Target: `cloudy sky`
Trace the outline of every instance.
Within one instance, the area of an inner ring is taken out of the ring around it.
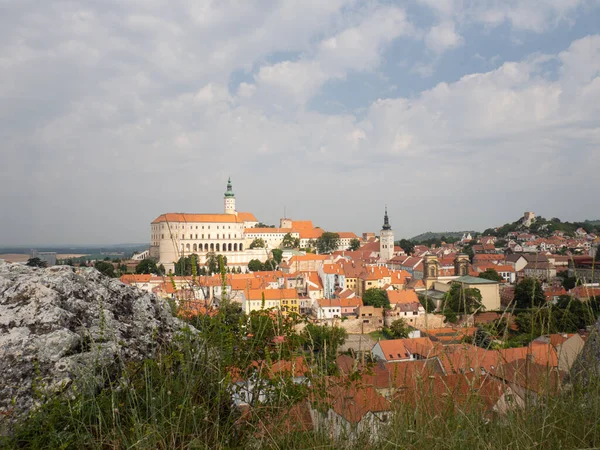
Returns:
[[[409,237],[428,230],[482,229],[517,219],[525,211],[574,220],[600,217],[600,0],[297,0],[92,0],[68,1],[0,0],[0,213],[0,245],[97,244],[149,241],[149,222],[164,212],[221,212],[227,176],[232,176],[239,210],[252,212],[263,222],[276,223],[285,209],[294,219],[310,219],[327,230],[379,231],[386,203],[396,237]]]

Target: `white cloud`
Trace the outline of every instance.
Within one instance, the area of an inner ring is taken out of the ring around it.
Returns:
[[[34,14],[19,1],[0,21],[0,135],[4,147],[0,178],[15,189],[0,191],[0,210],[13,212],[11,221],[0,221],[1,244],[53,242],[107,242],[148,240],[148,222],[164,211],[220,211],[223,179],[232,174],[241,210],[252,210],[261,220],[274,223],[285,204],[296,218],[307,218],[328,229],[373,230],[380,226],[381,204],[387,201],[399,237],[434,228],[484,227],[507,220],[511,210],[557,208],[552,212],[581,219],[588,206],[568,200],[580,194],[579,181],[595,175],[600,164],[600,36],[582,38],[560,53],[505,63],[493,71],[470,74],[411,95],[363,103],[360,114],[322,114],[307,108],[307,101],[331,82],[354,72],[377,71],[389,44],[400,37],[420,37],[399,7],[381,6],[360,9],[358,4],[339,1],[269,2],[268,10],[253,7],[251,2],[171,3],[150,1],[112,4],[117,11],[107,11],[105,3],[42,5]],[[440,5],[439,25],[450,19],[456,25],[455,33],[474,11],[452,9],[455,2]],[[440,51],[459,42],[440,32],[435,45]],[[568,16],[574,5],[561,9],[557,1],[549,20]],[[500,2],[501,21],[512,20]],[[246,82],[233,84],[243,71]],[[406,92],[401,80],[389,80]],[[558,67],[556,73],[548,71],[548,62]]]
[[[274,90],[275,94],[264,94],[270,97],[290,96],[296,104],[305,104],[327,80],[344,78],[349,71],[371,71],[376,69],[380,62],[381,52],[386,45],[400,36],[414,33],[413,27],[407,22],[404,10],[396,7],[381,7],[370,11],[357,25],[349,27],[335,35],[324,39],[318,44],[313,54],[307,55],[297,61],[285,61],[261,68],[255,78],[259,90]]]
[[[463,44],[463,39],[460,35],[456,33],[454,23],[450,21],[445,21],[437,25],[432,27],[426,35],[425,40],[427,47],[437,53],[440,53],[447,50],[456,48]]]

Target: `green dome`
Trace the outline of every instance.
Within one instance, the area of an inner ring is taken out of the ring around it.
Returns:
[[[227,198],[231,198],[235,197],[235,195],[232,189],[232,185],[231,180],[229,177],[227,185],[227,189],[224,195]]]

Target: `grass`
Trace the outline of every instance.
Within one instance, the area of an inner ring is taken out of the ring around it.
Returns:
[[[231,366],[244,371],[253,360],[275,361],[301,354],[308,357],[314,380],[320,380],[331,366],[331,356],[307,350],[289,323],[266,314],[255,314],[248,320],[236,310],[225,305],[215,318],[204,317],[194,323],[201,333],[183,332],[159,351],[155,358],[126,365],[119,376],[106,373],[103,389],[81,384],[74,395],[53,398],[12,430],[12,435],[0,439],[0,448],[125,449],[220,449],[239,448],[298,449],[326,448],[395,449],[559,449],[600,447],[600,381],[596,373],[584,377],[585,383],[576,380],[557,397],[543,396],[503,415],[466,407],[449,396],[443,409],[430,408],[440,396],[425,392],[414,404],[397,400],[392,402],[394,412],[378,434],[361,433],[353,440],[332,438],[327,430],[289,433],[276,418],[283,417],[299,399],[305,398],[307,392],[290,383],[282,384],[267,403],[253,408],[251,414],[244,416],[231,402]],[[284,344],[273,345],[272,337],[286,335]],[[369,336],[386,338],[380,330]]]

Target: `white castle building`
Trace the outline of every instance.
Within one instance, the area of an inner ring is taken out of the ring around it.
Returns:
[[[294,238],[299,238],[300,247],[307,247],[323,233],[322,228],[314,227],[311,221],[295,221],[285,218],[281,219],[279,228],[256,228],[258,221],[251,212],[237,212],[235,197],[230,178],[224,196],[224,213],[208,214],[170,213],[162,214],[151,223],[151,237],[150,256],[163,265],[167,271],[174,270],[174,266],[181,256],[198,255],[200,264],[205,264],[207,253],[212,252],[226,256],[228,266],[246,268],[251,259],[267,260],[271,249],[279,248],[285,235],[289,233]],[[348,248],[351,240],[358,237],[353,232],[340,232],[340,250]],[[250,249],[250,244],[256,239],[263,239],[267,247]]]

